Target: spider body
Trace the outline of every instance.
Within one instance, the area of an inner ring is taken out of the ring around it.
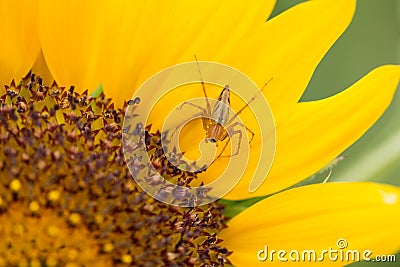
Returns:
[[[218,141],[223,141],[228,135],[224,127],[224,126],[228,121],[230,113],[230,94],[229,87],[227,84],[222,91],[213,109],[212,115],[212,119],[208,118],[203,118],[203,128],[206,132],[206,141],[210,141],[210,142],[214,143]]]

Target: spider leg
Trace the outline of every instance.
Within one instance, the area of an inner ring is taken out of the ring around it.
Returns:
[[[251,138],[250,139],[249,144],[253,141],[255,134],[252,130],[242,123],[238,121],[236,122],[235,122],[228,126],[227,129],[229,129],[233,128],[238,125],[243,127],[251,134]],[[224,140],[226,137],[225,135],[225,137]]]
[[[208,99],[206,90],[204,80],[202,76],[201,70],[200,69],[200,65],[198,60],[195,54],[194,56],[195,60],[196,60],[198,72],[201,79],[201,83],[204,96],[205,96],[207,108],[207,113],[205,114],[211,114],[211,106]]]
[[[241,126],[245,128],[251,135],[251,137],[249,141],[249,144],[253,141],[255,134],[253,131],[246,126],[240,122],[236,122],[226,127],[227,131],[224,136],[223,135],[221,139],[220,137],[220,141],[224,141],[229,135],[228,134],[229,131],[231,133],[231,137],[234,135],[239,135],[239,140],[237,149],[235,153],[228,156],[222,156],[222,155],[226,148],[230,140],[229,140],[226,142],[225,142],[224,146],[219,154],[216,159],[227,157],[236,156],[239,152],[240,147],[240,143],[242,139],[242,131],[240,130],[235,130],[232,132],[233,129],[237,126]]]
[[[239,114],[245,110],[250,104],[252,102],[257,98],[257,95],[254,95],[243,107],[239,109],[239,111],[234,114],[229,120],[227,123],[228,124],[232,122],[235,118],[239,116]],[[273,78],[272,78],[266,82],[259,92],[260,93],[262,93],[265,88],[266,88],[269,83]]]
[[[240,150],[240,144],[242,140],[242,137],[243,135],[241,130],[233,130],[235,131],[231,132],[231,136],[229,137],[235,136],[233,135],[238,135],[238,143],[236,151],[232,154],[228,156],[222,156],[223,153],[227,146],[230,141],[230,139],[226,141],[224,146],[223,148],[217,157],[216,160],[220,158],[230,157],[238,155]],[[229,135],[227,133],[225,137],[223,140]]]
[[[169,139],[173,139],[172,138],[175,134],[179,128],[180,128],[184,125],[185,125],[187,121],[183,121],[183,122],[177,125],[171,135],[171,138]],[[201,112],[199,112],[193,115],[193,118],[198,117],[204,117],[205,115],[202,110]],[[191,104],[193,103],[189,103],[187,104]],[[200,106],[199,108],[201,108]]]
[[[193,107],[197,108],[201,110],[203,114],[207,114],[207,110],[203,107],[199,105],[194,104],[190,102],[186,102],[186,101],[180,105],[179,109],[182,109],[185,105],[189,105]]]
[[[242,123],[238,121],[234,123],[229,126],[229,128],[232,128],[238,125],[239,125],[243,127],[251,134],[251,137],[249,141],[249,144],[253,141],[255,134],[252,130]]]

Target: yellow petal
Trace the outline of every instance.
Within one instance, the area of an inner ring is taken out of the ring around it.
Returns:
[[[0,43],[0,85],[2,88],[4,84],[9,84],[13,78],[14,79],[18,80],[27,74],[32,66],[39,52],[40,48],[37,20],[37,0],[31,0],[15,1],[11,0],[0,0],[0,34],[2,39]]]
[[[44,81],[45,84],[49,86],[53,84],[54,79],[51,74],[45,61],[42,50],[40,52],[32,68],[32,72],[42,77]]]
[[[100,3],[96,1],[66,1],[56,2],[48,0],[42,0],[40,4],[40,33],[44,55],[51,71],[57,82],[63,85],[74,83],[79,90],[93,89],[103,82],[105,93],[119,103],[131,98],[136,88],[152,75],[168,66],[193,59],[193,55],[199,51],[187,49],[192,43],[210,41],[217,43],[221,48],[230,38],[236,38],[249,30],[255,21],[265,21],[274,4],[274,0],[250,3],[239,1],[216,1],[209,0],[200,2],[164,1],[104,1]],[[218,53],[218,49],[214,49],[214,53]]]
[[[261,201],[238,215],[229,222],[227,228],[218,235],[224,240],[222,244],[234,253],[229,257],[235,266],[266,266],[283,264],[276,257],[272,263],[269,258],[264,262],[258,260],[257,253],[267,245],[269,250],[285,250],[289,253],[292,249],[301,252],[304,250],[316,250],[318,257],[322,250],[329,250],[329,248],[340,250],[337,245],[338,239],[345,239],[348,245],[343,251],[350,250],[357,250],[361,253],[366,250],[372,251],[371,259],[377,255],[393,254],[400,249],[400,229],[398,225],[400,218],[400,189],[396,187],[371,183],[328,183],[301,187],[283,192]],[[335,266],[342,266],[350,263],[338,260],[334,262],[330,261],[325,254],[324,264]],[[298,266],[322,265],[324,263],[302,261],[294,263]],[[286,257],[289,261],[285,266],[295,265],[286,253]]]
[[[260,193],[267,193],[285,188],[311,175],[322,168],[360,138],[379,118],[390,104],[399,82],[400,74],[400,66],[383,66],[374,70],[348,89],[334,96],[318,101],[299,103],[287,119],[281,124],[277,126],[277,148],[273,165],[268,177]]]

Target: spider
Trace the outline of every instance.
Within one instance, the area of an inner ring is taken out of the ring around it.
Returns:
[[[235,152],[229,156],[221,156],[229,143],[229,139],[224,145],[224,146],[216,159],[223,157],[229,157],[238,155],[243,134],[241,129],[236,129],[237,125],[246,129],[251,135],[249,143],[254,139],[255,133],[245,125],[239,121],[233,122],[239,115],[243,111],[248,107],[250,103],[256,99],[257,95],[253,96],[244,106],[231,116],[230,115],[230,92],[229,85],[225,85],[220,94],[212,109],[208,98],[203,78],[200,69],[199,63],[196,56],[194,56],[196,61],[201,82],[203,93],[206,100],[206,107],[201,106],[190,102],[184,102],[180,107],[181,110],[185,105],[189,105],[199,109],[201,113],[195,114],[202,116],[202,126],[206,133],[205,142],[217,143],[219,141],[223,142],[227,137],[231,138],[234,134],[238,136],[238,144]],[[272,79],[268,80],[261,89],[262,91]]]

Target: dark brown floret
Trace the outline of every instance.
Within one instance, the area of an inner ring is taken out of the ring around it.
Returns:
[[[218,232],[225,227],[221,206],[215,203],[195,208],[179,208],[156,201],[143,192],[132,179],[125,162],[121,146],[123,116],[127,105],[138,105],[141,99],[130,100],[123,109],[115,109],[111,101],[102,95],[94,99],[85,92],[79,95],[73,86],[66,90],[54,84],[46,87],[40,77],[31,74],[17,85],[13,83],[0,93],[0,237],[0,266],[157,266],[222,266],[227,263],[228,249],[219,246]],[[196,178],[195,174],[182,172],[167,162],[162,152],[160,133],[147,133],[148,150],[154,152],[151,158],[154,165],[165,177],[173,177],[180,185],[189,185]],[[175,192],[177,198],[183,192]]]

